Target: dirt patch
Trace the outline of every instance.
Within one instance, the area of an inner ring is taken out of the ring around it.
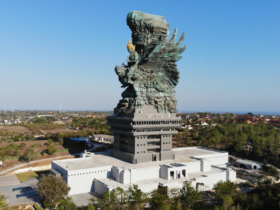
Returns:
[[[73,159],[76,157],[72,156],[68,156],[67,153],[63,155],[65,156],[63,157],[58,157],[58,155],[52,155],[54,157],[50,157],[51,155],[47,155],[43,157],[43,156],[41,157],[42,159],[38,158],[37,160],[43,160],[39,162],[32,163],[16,169],[5,174],[4,175],[10,174],[19,169],[21,169],[33,167],[38,167],[43,166],[50,165],[53,160],[60,160],[69,159]],[[52,159],[44,160],[43,159],[47,159],[45,158],[54,158]],[[61,153],[59,154],[64,154],[62,153]]]
[[[61,133],[74,132],[78,132],[67,128],[61,128],[61,129],[47,130],[41,130],[42,133],[46,134],[47,132],[54,133]]]
[[[5,135],[5,133],[9,135],[20,135],[18,134],[26,135],[30,135],[31,133],[31,131],[27,128],[23,126],[0,126],[0,131],[2,131]]]
[[[10,207],[11,210],[16,210],[20,209],[27,210],[33,210],[35,209],[28,204],[21,204],[23,205],[18,205]]]
[[[32,149],[36,151],[34,152],[40,153],[48,148],[47,144],[47,140],[39,140],[37,141],[24,141],[8,143],[6,142],[1,143],[1,147],[4,147],[9,145],[13,143],[14,144],[18,145],[18,147],[21,143],[25,143],[26,144],[25,147],[23,147],[20,151],[20,152],[19,156],[23,155],[26,149],[30,148],[31,146],[35,144],[40,145],[37,147]],[[58,151],[66,149],[61,145],[56,145],[56,147]]]
[[[41,156],[43,155],[38,156],[35,160],[42,160],[50,158],[55,158],[56,160],[60,159],[57,157],[64,158],[70,158],[72,157],[73,159],[73,156],[68,156],[71,155],[67,152],[61,152],[63,153],[59,153],[52,155],[47,155]],[[17,160],[19,159],[13,159],[15,160],[6,160],[3,164],[3,166],[1,170],[0,168],[0,172],[7,169],[20,165],[26,162],[22,161]],[[43,163],[46,165],[47,165],[47,162]],[[51,161],[53,160],[48,160]],[[37,163],[33,163],[35,164]],[[39,162],[38,164],[40,164]],[[33,165],[35,166],[37,165]],[[8,173],[10,173],[9,171]],[[65,157],[62,157],[63,156]]]

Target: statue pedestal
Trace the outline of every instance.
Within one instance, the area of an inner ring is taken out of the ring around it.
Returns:
[[[107,124],[111,126],[110,131],[114,133],[114,139],[113,148],[110,154],[114,157],[128,162],[134,164],[156,161],[169,160],[175,159],[175,155],[172,151],[172,135],[178,133],[175,128],[180,126],[181,117],[176,117],[176,113],[158,113],[154,106],[150,105],[144,105],[144,107],[139,109],[137,107],[133,113],[120,116],[111,116],[107,117]]]

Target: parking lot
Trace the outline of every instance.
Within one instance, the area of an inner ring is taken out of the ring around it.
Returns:
[[[21,192],[20,190],[14,191],[12,190],[15,188],[25,187],[29,187],[36,184],[38,180],[37,178],[33,178],[21,183],[15,175],[10,175],[6,176],[0,176],[0,192],[7,197],[6,201],[10,206],[25,204],[29,203],[38,202],[40,201],[40,196],[28,197],[17,198],[17,195],[21,195],[27,192]]]

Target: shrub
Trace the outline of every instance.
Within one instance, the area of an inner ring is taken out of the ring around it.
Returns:
[[[21,157],[22,159],[28,161],[33,160],[37,157],[37,153],[33,150],[29,148],[30,149],[27,149]]]
[[[52,145],[49,145],[47,150],[48,154],[54,154],[57,150],[55,145],[51,144]]]

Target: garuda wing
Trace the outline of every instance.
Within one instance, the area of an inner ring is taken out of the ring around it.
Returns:
[[[178,84],[179,80],[179,72],[176,63],[179,60],[184,56],[180,55],[183,53],[186,48],[186,44],[185,46],[181,48],[182,42],[183,42],[185,37],[185,33],[184,32],[177,43],[175,43],[177,35],[177,30],[176,27],[173,35],[169,42],[168,39],[168,35],[167,38],[158,42],[155,47],[144,59],[144,61],[142,65],[143,67],[147,68],[151,67],[153,69],[157,69],[158,72],[154,72],[154,73],[158,73],[159,76],[169,85],[173,88]]]

